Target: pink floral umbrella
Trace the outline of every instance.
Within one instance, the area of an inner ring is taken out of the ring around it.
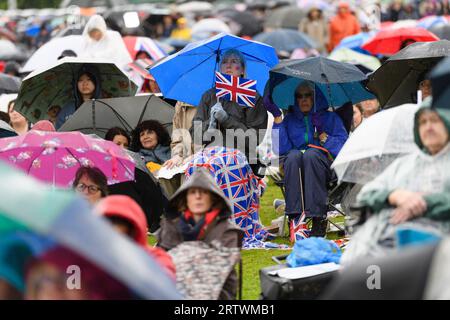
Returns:
[[[108,184],[113,184],[134,179],[134,171],[135,165],[133,159],[121,148],[112,142],[82,134],[78,132],[48,132],[32,130],[24,135],[15,137],[0,139],[0,159],[10,163],[42,181],[47,182],[59,187],[70,187],[74,180],[76,172],[80,166],[98,167],[108,177]]]

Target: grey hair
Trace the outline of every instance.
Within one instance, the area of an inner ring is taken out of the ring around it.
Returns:
[[[221,58],[220,62],[219,67],[221,67],[223,62],[225,59],[230,57],[233,56],[238,58],[240,62],[244,72],[244,77],[246,74],[246,60],[244,56],[239,50],[234,49],[230,49],[226,51],[225,52]]]

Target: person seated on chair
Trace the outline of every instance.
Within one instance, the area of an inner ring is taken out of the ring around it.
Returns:
[[[413,152],[397,159],[388,166],[379,176],[363,187],[357,197],[357,202],[367,207],[374,214],[356,231],[348,245],[342,259],[342,263],[349,264],[361,257],[385,255],[396,251],[396,232],[401,228],[423,229],[438,235],[448,234],[450,230],[450,145],[449,141],[450,123],[450,111],[431,107],[431,98],[426,98],[416,113],[414,123],[414,136],[415,142],[419,148]]]
[[[327,223],[325,219],[327,215],[327,186],[332,174],[330,167],[333,160],[337,155],[349,136],[340,117],[335,113],[324,110],[327,106],[326,100],[319,89],[314,90],[314,83],[304,81],[298,85],[295,91],[295,105],[290,107],[287,116],[282,120],[280,109],[273,102],[267,92],[264,98],[264,104],[269,112],[274,115],[274,122],[272,132],[274,152],[280,156],[281,165],[284,172],[284,181],[286,193],[286,214],[291,215],[291,241],[305,238],[305,230],[297,230],[304,221],[303,212],[306,218],[312,218],[312,228],[310,236],[325,236]]]

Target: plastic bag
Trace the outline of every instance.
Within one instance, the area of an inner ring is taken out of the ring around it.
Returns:
[[[287,258],[287,265],[290,267],[296,267],[312,265],[333,262],[338,264],[340,260],[342,253],[340,248],[332,241],[327,240],[323,238],[315,237],[310,238],[306,239],[296,242],[291,253]]]

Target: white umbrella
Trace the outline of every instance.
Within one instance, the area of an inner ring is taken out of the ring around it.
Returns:
[[[26,63],[22,69],[21,72],[25,73],[33,71],[40,68],[44,68],[52,65],[57,62],[58,58],[64,50],[73,50],[78,56],[81,52],[83,47],[82,36],[80,35],[70,35],[70,36],[55,38],[45,44],[37,50],[30,58]]]
[[[231,29],[226,23],[219,19],[215,18],[206,18],[208,19],[203,19],[193,25],[191,30],[192,36],[195,40],[203,40],[215,35],[223,32],[226,33],[231,33]]]
[[[400,156],[412,152],[418,148],[414,141],[413,127],[414,123],[414,115],[418,108],[417,104],[405,104],[400,106],[379,112],[368,118],[363,121],[350,136],[331,166],[336,173],[340,182],[344,181],[349,182],[363,184],[367,183],[378,175],[393,161]]]
[[[213,9],[213,5],[211,3],[204,1],[191,1],[179,5],[178,7],[177,5],[177,11],[183,14],[190,13],[207,11],[211,11]]]
[[[399,20],[390,26],[388,27],[391,29],[405,28],[412,27],[416,27],[417,25],[417,20],[409,19],[405,19],[407,20]]]
[[[17,98],[17,94],[15,93],[11,94],[1,94],[0,97],[0,111],[7,112],[8,112],[8,105],[9,103]]]

